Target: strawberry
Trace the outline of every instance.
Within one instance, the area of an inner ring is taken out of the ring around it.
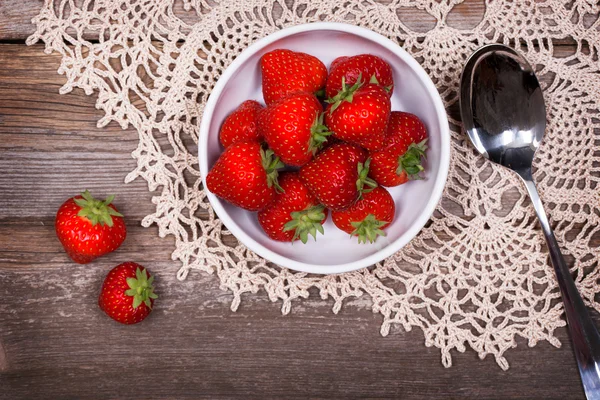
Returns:
[[[330,65],[330,71],[332,71],[340,64],[345,61],[349,59],[351,57],[345,56],[341,56],[335,59],[334,60]],[[333,95],[335,95],[337,92],[338,91],[334,91]]]
[[[284,49],[277,49],[263,55],[260,61],[262,74],[263,96],[267,106],[284,97],[291,93],[298,92],[308,92],[315,93],[324,87],[327,79],[327,69],[323,63],[315,57],[307,54]]]
[[[326,124],[336,137],[342,140],[357,144],[369,150],[375,150],[383,146],[387,124],[391,110],[390,98],[382,87],[373,83],[363,84],[361,76],[350,88],[346,84],[343,77],[343,89],[334,97],[328,100],[329,105],[325,113]]]
[[[154,300],[159,297],[153,292],[154,289],[152,285],[154,277],[148,273],[145,267],[133,262],[125,262],[112,269],[107,275],[103,283],[99,297],[99,306],[108,316],[117,321],[124,324],[134,324],[140,322],[146,318],[150,313],[154,304]]]
[[[246,100],[237,109],[227,116],[221,127],[219,135],[220,142],[225,148],[234,143],[245,141],[253,141],[260,142],[262,138],[257,125],[257,117],[259,113],[263,108],[259,103],[253,100]]]
[[[206,177],[207,188],[216,195],[239,207],[252,211],[257,211],[265,207],[274,199],[277,184],[278,169],[283,167],[283,163],[274,155],[272,150],[264,150],[258,142],[238,142],[225,149]]]
[[[366,243],[367,239],[371,244],[376,240],[378,236],[385,236],[384,230],[392,221],[395,214],[395,206],[393,198],[387,190],[379,186],[372,190],[363,194],[362,198],[345,211],[332,211],[332,219],[335,225],[340,229],[358,238],[358,243]]]
[[[332,210],[342,210],[352,205],[361,194],[376,186],[375,182],[368,177],[369,161],[367,152],[359,146],[347,143],[337,143],[328,147],[317,155],[315,159],[308,163],[300,169],[300,176],[309,189],[323,205]]]
[[[98,257],[116,250],[122,244],[126,237],[126,229],[123,219],[123,215],[118,212],[115,206],[111,204],[115,196],[109,196],[103,201],[94,199],[87,190],[81,194],[69,199],[61,205],[56,215],[55,228],[57,236],[70,258],[77,263],[86,264]]]
[[[296,92],[268,106],[259,118],[259,126],[264,135],[266,142],[276,155],[286,164],[294,166],[302,166],[312,159],[314,154],[322,147],[323,143],[327,141],[327,136],[331,134],[323,124],[322,106],[318,100],[313,94],[304,92]]]
[[[379,150],[370,153],[372,160],[370,167],[369,176],[381,185],[390,187],[400,185],[411,179],[420,179],[419,173],[423,170],[420,159],[425,157],[427,137],[426,128],[418,117],[409,113],[395,111],[391,114],[386,133],[384,147]]]
[[[299,176],[298,172],[283,172],[279,178],[279,183],[284,192],[277,193],[273,202],[264,209],[258,212],[258,222],[271,239],[290,242],[300,239],[303,243],[307,242],[309,233],[316,239],[317,232],[325,233],[322,226],[327,216],[327,211],[323,206],[318,204],[316,197],[310,192]]]
[[[389,96],[391,96],[394,84],[392,70],[389,64],[379,57],[369,54],[362,54],[350,57],[340,57],[334,60],[330,67],[330,73],[327,79],[326,88],[326,96],[330,98],[334,97],[339,91],[343,89],[343,82],[350,86],[356,83],[360,75],[366,79],[370,79],[374,77],[378,84],[385,88]]]

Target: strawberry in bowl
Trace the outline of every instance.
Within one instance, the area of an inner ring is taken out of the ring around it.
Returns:
[[[205,193],[214,211],[230,232],[251,250],[272,262],[295,270],[316,273],[339,273],[373,265],[399,250],[418,233],[432,213],[442,193],[449,162],[449,138],[447,118],[439,94],[425,72],[412,57],[391,41],[367,29],[336,23],[317,23],[292,27],[274,33],[256,42],[236,58],[217,83],[205,107],[199,133],[199,162]],[[246,100],[257,101],[263,109],[258,110],[255,147],[272,156],[270,162],[259,158],[247,170],[241,163],[258,150],[241,151],[228,163],[237,167],[237,172],[224,175],[221,161],[231,147],[224,148],[219,141],[219,133],[227,117]],[[239,199],[248,199],[251,193],[254,207],[246,207]],[[279,174],[279,182],[269,187],[268,178]],[[215,185],[215,171],[220,171],[219,185]],[[249,180],[261,182],[259,192]],[[231,188],[235,188],[241,196],[231,196]]]

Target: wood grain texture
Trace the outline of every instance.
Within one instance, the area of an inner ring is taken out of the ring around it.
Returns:
[[[0,7],[0,40],[24,40],[34,31],[35,27],[31,21],[38,13],[43,4],[43,0],[2,0]],[[452,12],[449,18],[453,26],[463,27],[476,25],[482,18],[485,8],[483,0],[465,0],[469,4],[463,5]],[[424,11],[406,7],[398,10],[398,16],[409,28],[419,32],[425,32],[435,26],[435,18]],[[174,14],[191,26],[198,21],[198,17],[194,11],[184,11],[182,2],[175,2]],[[98,40],[98,33],[91,31],[83,31],[83,38],[90,40]],[[285,3],[289,5],[293,4],[293,0],[286,0]],[[182,31],[185,32],[185,26]]]
[[[14,41],[25,40],[36,28],[31,21],[39,12],[43,4],[43,0],[3,0],[0,4],[0,40],[9,40]],[[481,21],[485,12],[485,0],[465,0],[460,4],[456,5],[449,14],[446,22],[450,27],[458,29],[472,29]],[[422,10],[410,7],[400,7],[397,11],[397,16],[408,28],[416,32],[427,32],[435,26],[435,17]],[[185,11],[181,0],[174,5],[174,14],[180,18],[190,26],[198,22],[198,17],[194,11]],[[562,38],[553,40],[555,45],[575,43],[572,38],[566,36]],[[98,40],[98,32],[84,31],[82,37],[88,40]],[[589,27],[599,16],[587,13],[584,17],[584,23]],[[292,5],[294,0],[285,0],[285,4]],[[388,0],[378,0],[385,4],[391,2]],[[185,27],[181,30],[185,33]]]
[[[44,55],[42,45],[27,48],[23,44],[0,44],[0,271],[0,399],[207,398],[340,398],[379,397],[411,399],[452,398],[580,399],[584,397],[565,328],[555,332],[564,345],[558,350],[544,342],[531,349],[519,338],[518,349],[506,353],[512,369],[504,373],[490,357],[480,361],[474,352],[453,353],[454,367],[443,369],[438,348],[424,348],[422,332],[396,329],[386,339],[379,335],[381,316],[371,313],[368,299],[363,298],[348,302],[338,316],[331,313],[332,300],[321,300],[317,293],[293,306],[291,315],[281,316],[279,303],[271,303],[263,293],[245,296],[238,313],[230,312],[231,295],[221,290],[217,277],[199,273],[181,283],[175,278],[179,264],[171,260],[174,238],[159,238],[156,227],[141,228],[140,219],[155,210],[146,184],[141,179],[124,186],[123,179],[136,165],[130,154],[137,145],[137,133],[112,124],[102,130],[95,126],[102,113],[94,108],[95,98],[77,90],[63,97],[57,93],[65,78],[56,74],[60,59],[57,55]],[[54,211],[67,198],[87,187],[96,195],[117,194],[116,205],[127,215],[128,238],[119,250],[83,267],[70,262],[53,232]],[[136,326],[121,326],[109,319],[97,307],[98,289],[107,270],[126,260],[138,261],[156,274],[160,300],[148,320]],[[33,30],[30,20],[40,8],[42,0],[3,0],[0,4],[0,39],[22,40]],[[483,9],[469,0],[448,20],[448,24],[472,24]],[[425,26],[428,17],[405,9],[403,16]]]
[[[173,238],[159,239],[156,228],[140,228],[141,218],[152,211],[151,195],[141,180],[124,186],[123,178],[135,165],[129,153],[136,147],[137,133],[112,125],[99,130],[94,123],[102,115],[93,107],[94,99],[78,91],[62,96],[57,93],[63,78],[55,74],[59,57],[43,55],[42,46],[0,45],[0,118],[0,279],[0,389],[0,399],[141,397],[148,398],[287,397],[504,398],[581,398],[582,393],[573,357],[564,328],[556,334],[566,346],[557,350],[545,342],[532,349],[523,341],[507,355],[512,369],[503,373],[491,358],[480,361],[472,351],[453,354],[455,367],[443,369],[438,349],[424,347],[421,331],[396,331],[384,339],[379,333],[381,318],[371,312],[367,298],[349,302],[336,317],[331,311],[332,301],[322,301],[317,294],[295,305],[290,316],[281,316],[279,304],[271,304],[263,294],[246,296],[238,313],[230,312],[231,294],[221,291],[216,277],[199,273],[181,283],[175,278],[179,264],[170,260]],[[85,187],[101,194],[118,193],[117,204],[127,216],[128,237],[120,250],[83,267],[69,262],[54,234],[53,221],[55,210],[69,196]],[[128,259],[138,261],[156,273],[161,298],[151,317],[139,326],[123,327],[104,316],[97,306],[97,292],[105,273],[113,266]]]

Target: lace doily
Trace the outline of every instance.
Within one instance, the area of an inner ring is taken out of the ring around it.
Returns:
[[[503,370],[509,367],[503,353],[516,345],[516,335],[527,339],[530,347],[543,339],[558,347],[554,329],[565,325],[560,298],[533,210],[516,176],[481,159],[467,142],[456,117],[458,79],[465,60],[478,46],[500,41],[522,51],[543,80],[548,116],[547,134],[536,159],[536,179],[563,251],[576,272],[576,282],[588,304],[598,309],[598,247],[599,223],[598,190],[600,152],[593,150],[599,139],[600,70],[600,7],[595,0],[486,1],[484,19],[467,31],[451,27],[447,17],[461,0],[375,1],[304,0],[284,1],[183,0],[183,3],[157,0],[47,0],[35,22],[37,29],[26,43],[45,42],[47,52],[56,51],[63,55],[59,71],[67,80],[60,93],[81,87],[87,94],[97,93],[97,107],[105,112],[97,126],[116,122],[126,129],[130,124],[139,131],[139,144],[133,154],[138,166],[124,180],[146,179],[157,211],[143,219],[143,226],[158,225],[160,236],[173,235],[177,245],[171,257],[183,264],[177,276],[184,280],[190,271],[216,273],[223,288],[233,292],[232,310],[236,310],[243,294],[263,289],[272,301],[282,301],[282,312],[288,313],[294,300],[308,297],[310,288],[317,288],[322,298],[334,299],[333,311],[338,313],[345,299],[369,295],[374,312],[383,314],[382,335],[386,336],[395,323],[407,331],[416,326],[423,331],[426,345],[440,348],[444,366],[452,365],[451,352],[472,347],[482,358],[491,353]],[[189,136],[197,143],[198,121],[211,88],[233,58],[254,41],[286,26],[315,21],[347,22],[367,27],[403,45],[427,70],[442,95],[449,112],[452,135],[451,168],[444,196],[435,214],[417,238],[397,254],[371,269],[335,276],[311,276],[270,265],[241,245],[230,246],[223,240],[229,234],[212,212],[201,186],[195,148],[188,148],[182,139]],[[399,16],[403,7],[416,7],[436,18],[435,26],[427,32],[414,32]],[[559,53],[555,44],[566,39],[577,45],[574,54]]]

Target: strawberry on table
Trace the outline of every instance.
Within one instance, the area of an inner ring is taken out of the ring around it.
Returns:
[[[325,112],[325,119],[327,127],[332,131],[334,136],[342,140],[357,144],[369,150],[375,150],[383,146],[387,124],[391,111],[391,104],[389,96],[382,87],[374,83],[363,83],[361,76],[350,88],[343,82],[341,91],[326,102],[330,103]]]
[[[261,114],[259,120],[259,126],[269,147],[285,164],[295,166],[302,166],[312,159],[314,155],[321,147],[331,133],[323,124],[322,106],[314,94],[305,92],[298,92],[289,95],[270,105]]]
[[[263,139],[258,129],[257,118],[259,113],[263,108],[259,103],[253,100],[246,100],[237,109],[227,116],[221,127],[219,135],[220,142],[225,148],[232,144],[243,141],[254,141],[259,142]]]
[[[315,158],[300,169],[300,177],[310,190],[324,206],[332,210],[342,210],[351,206],[362,193],[366,192],[377,185],[372,179],[368,178],[369,163],[367,151],[356,145],[345,143],[337,143],[328,147],[320,153]]]
[[[150,313],[154,304],[154,300],[159,297],[153,292],[153,285],[154,277],[150,275],[145,267],[133,262],[126,262],[117,266],[110,271],[103,282],[99,298],[99,306],[108,316],[117,321],[124,324],[135,324],[145,319]]]
[[[343,88],[343,81],[346,85],[351,86],[355,84],[360,76],[366,80],[370,80],[373,76],[378,83],[383,89],[384,87],[390,96],[393,91],[394,84],[391,66],[385,61],[377,56],[369,54],[363,54],[350,57],[340,57],[334,60],[330,67],[330,73],[327,79],[326,88],[326,95],[329,99],[333,97]]]
[[[206,177],[207,189],[214,194],[239,207],[252,211],[257,211],[268,205],[274,199],[277,186],[278,169],[284,166],[271,150],[264,150],[260,144],[255,142],[238,142],[225,149]]]
[[[400,185],[412,179],[421,179],[419,174],[423,169],[421,163],[427,149],[427,131],[421,120],[416,116],[410,113],[393,111],[391,115],[386,133],[384,148],[370,153],[371,161],[369,176],[381,185],[389,187]]]
[[[57,236],[67,253],[73,261],[82,264],[88,263],[98,257],[116,250],[122,244],[126,237],[126,229],[122,215],[112,203],[114,196],[108,196],[106,200],[96,200],[87,190],[81,194],[69,199],[61,205],[56,215],[55,228]]]
[[[305,185],[300,178],[298,172],[283,172],[278,179],[283,192],[277,193],[273,202],[264,209],[258,212],[258,222],[271,239],[290,242],[300,239],[305,244],[310,233],[316,241],[316,232],[324,233],[322,225],[327,217],[327,211]]]
[[[267,106],[284,97],[291,93],[298,92],[307,92],[314,93],[325,87],[327,76],[327,69],[323,63],[315,57],[306,53],[296,52],[285,49],[277,49],[263,55],[260,60],[262,75],[262,87],[264,100]]]
[[[374,242],[378,236],[385,236],[384,229],[393,221],[395,213],[395,206],[393,198],[385,188],[378,186],[372,190],[363,194],[362,198],[349,208],[342,211],[332,211],[332,219],[335,225],[340,229],[358,238],[359,243]]]

